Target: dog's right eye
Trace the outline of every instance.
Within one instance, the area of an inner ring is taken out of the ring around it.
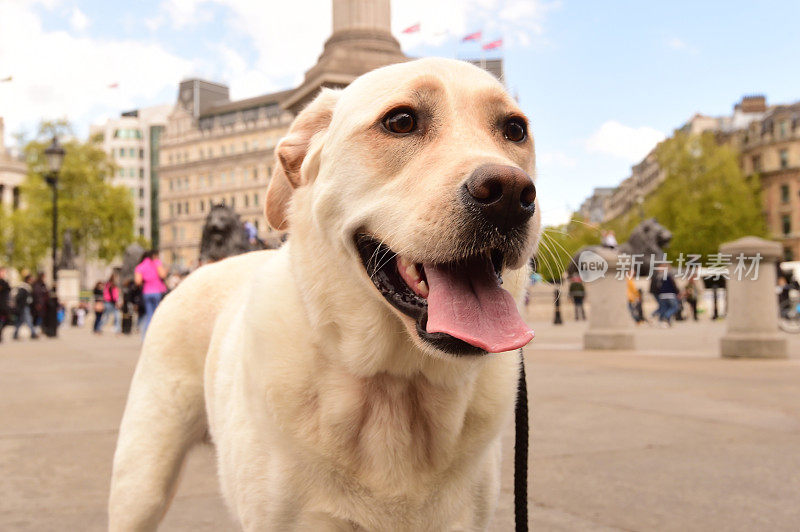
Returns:
[[[400,134],[408,134],[415,130],[417,126],[417,120],[412,110],[405,108],[391,110],[384,118],[382,122],[385,129],[391,133]]]

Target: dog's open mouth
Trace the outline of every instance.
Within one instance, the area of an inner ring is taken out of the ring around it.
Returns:
[[[458,355],[508,351],[522,347],[533,338],[533,332],[521,317],[511,294],[502,288],[501,273],[504,257],[500,250],[491,250],[448,263],[414,262],[394,253],[390,248],[368,235],[359,234],[355,241],[367,274],[380,292],[393,306],[416,321],[417,332],[422,339],[443,351]]]

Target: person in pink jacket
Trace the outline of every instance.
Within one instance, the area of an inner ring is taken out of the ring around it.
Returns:
[[[109,317],[113,315],[113,326],[116,334],[121,334],[121,324],[119,307],[120,305],[120,294],[116,274],[113,272],[103,290],[103,298],[105,307],[100,327],[106,323]]]
[[[166,277],[166,271],[158,255],[158,250],[150,250],[145,253],[141,262],[136,266],[134,278],[137,285],[141,287],[142,291],[142,298],[145,311],[140,321],[139,326],[143,340],[144,339],[147,328],[155,310],[167,290],[164,280]]]

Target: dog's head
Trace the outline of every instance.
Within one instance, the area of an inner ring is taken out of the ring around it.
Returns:
[[[529,342],[533,334],[521,319],[510,294],[501,288],[503,270],[523,268],[534,250],[539,230],[539,216],[533,179],[534,149],[527,118],[499,82],[488,73],[468,63],[443,59],[424,59],[382,68],[362,76],[342,91],[324,90],[296,119],[288,134],[276,147],[276,167],[267,196],[267,216],[273,227],[296,230],[309,224],[352,261],[371,297],[382,297],[421,348],[460,355],[512,350]]]

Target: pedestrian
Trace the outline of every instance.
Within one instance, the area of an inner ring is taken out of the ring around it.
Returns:
[[[102,334],[103,315],[105,310],[104,289],[104,282],[98,281],[94,287],[93,292],[93,309],[95,313],[95,320],[93,326],[93,333],[98,334]]]
[[[613,230],[609,230],[602,234],[602,245],[607,248],[614,249],[619,245],[616,239],[615,234]]]
[[[33,275],[27,274],[16,288],[15,301],[17,316],[17,320],[15,330],[13,337],[15,340],[19,340],[19,331],[22,325],[26,325],[31,330],[31,339],[37,339],[38,335],[34,326],[31,310],[33,300],[31,283],[33,282]]]
[[[10,300],[11,288],[6,278],[7,276],[7,271],[4,266],[0,266],[0,342],[2,342],[2,331],[5,326],[9,324],[10,320]]]
[[[586,321],[586,316],[583,305],[585,296],[585,291],[584,286],[579,276],[573,276],[570,280],[568,291],[570,297],[573,303],[575,316],[575,321]]]
[[[652,266],[649,289],[647,290],[655,300],[657,306],[651,315],[651,317],[661,316],[660,315],[662,308],[662,304],[658,296],[660,290],[660,286],[664,277],[664,273],[662,269],[656,266]]]
[[[629,271],[626,276],[626,294],[628,302],[628,308],[631,315],[637,325],[644,321],[644,317],[641,313],[641,290],[637,289],[633,279],[634,275],[633,271]]]
[[[145,253],[143,259],[135,269],[135,281],[137,285],[141,287],[144,310],[144,314],[140,320],[139,328],[143,339],[156,308],[167,290],[164,280],[166,277],[166,271],[158,255],[158,250],[153,249]]]
[[[672,317],[678,312],[679,308],[678,296],[679,292],[673,274],[666,268],[664,277],[660,284],[658,296],[659,304],[659,321],[667,326],[672,326]]]
[[[684,297],[692,311],[693,320],[698,322],[698,310],[697,308],[699,291],[694,277],[690,276],[684,288]]]
[[[103,289],[104,310],[101,328],[112,315],[114,331],[118,335],[121,331],[121,324],[119,308],[120,304],[120,292],[118,287],[116,274],[112,273],[109,279]]]
[[[37,275],[35,280],[32,285],[32,294],[33,302],[31,312],[34,325],[40,332],[42,331],[46,314],[47,305],[49,298],[49,291],[46,285],[45,280],[44,273],[40,272]]]

